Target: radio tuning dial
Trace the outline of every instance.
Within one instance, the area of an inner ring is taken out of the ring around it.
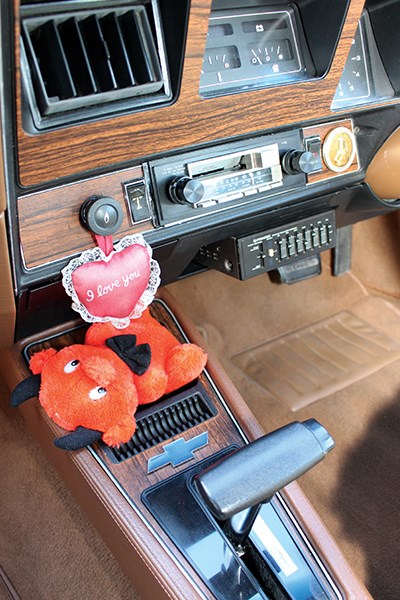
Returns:
[[[184,176],[180,176],[171,180],[168,186],[169,197],[173,202],[181,204],[195,204],[199,202],[203,199],[205,192],[204,186],[201,181]]]
[[[317,160],[315,156],[312,152],[306,151],[290,150],[283,155],[282,162],[282,167],[285,172],[290,175],[298,174],[302,173],[307,174],[312,172],[316,170],[318,166]]]

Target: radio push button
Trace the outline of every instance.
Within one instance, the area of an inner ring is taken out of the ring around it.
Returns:
[[[201,202],[204,197],[205,191],[204,185],[198,180],[183,176],[171,180],[168,186],[168,193],[171,200],[176,203],[193,205]]]

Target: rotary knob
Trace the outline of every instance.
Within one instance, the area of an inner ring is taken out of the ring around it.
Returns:
[[[95,234],[105,236],[113,234],[117,232],[121,225],[123,220],[123,212],[121,206],[114,198],[99,196],[90,196],[82,205],[80,211],[80,218],[83,225]]]
[[[285,172],[290,175],[298,174],[302,173],[307,174],[312,172],[318,168],[317,160],[315,156],[312,152],[306,151],[290,150],[283,155],[282,162],[282,167]]]
[[[173,202],[181,204],[196,204],[202,200],[205,193],[205,189],[201,181],[184,176],[175,178],[169,183],[168,189],[169,197]]]

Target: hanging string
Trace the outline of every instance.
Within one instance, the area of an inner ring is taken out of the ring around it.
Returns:
[[[95,236],[96,242],[98,246],[104,253],[107,256],[111,253],[114,247],[113,244],[113,240],[112,235],[103,236],[95,234]]]

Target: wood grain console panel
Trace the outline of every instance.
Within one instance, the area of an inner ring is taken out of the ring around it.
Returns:
[[[162,446],[179,437],[191,438],[207,430],[209,437],[209,444],[195,452],[195,456],[198,461],[206,458],[233,444],[240,446],[244,444],[243,440],[224,409],[215,391],[206,375],[201,373],[199,380],[218,412],[215,416],[201,424],[189,429],[186,433],[179,434],[169,440],[142,452],[131,458],[119,463],[113,462],[101,444],[94,444],[95,450],[108,469],[136,504],[141,505],[140,497],[143,490],[187,468],[188,464],[186,463],[178,467],[166,466],[152,473],[147,474],[147,465],[149,458],[162,452]],[[29,348],[31,354],[48,347],[54,347],[58,350],[65,346],[83,342],[85,328],[81,327],[72,332]],[[151,305],[151,314],[172,332],[174,336],[182,342],[186,341],[178,327],[163,303],[156,301]],[[65,433],[61,428],[60,433]]]
[[[244,442],[222,405],[218,396],[206,375],[202,373],[199,378],[201,382],[217,410],[217,414],[209,420],[143,452],[118,464],[112,462],[101,444],[94,444],[93,449],[106,469],[145,518],[149,524],[160,537],[178,562],[182,562],[182,557],[176,547],[160,528],[155,520],[143,505],[141,499],[142,491],[184,470],[200,461],[217,453],[222,449],[232,445],[243,446]],[[188,440],[206,431],[208,432],[209,444],[195,452],[194,459],[177,467],[166,466],[152,473],[147,473],[148,459],[163,452],[163,445],[170,443],[175,439],[182,437]],[[71,332],[61,335],[48,341],[36,344],[29,349],[30,354],[49,347],[54,347],[58,350],[65,346],[83,342],[85,328],[81,327]],[[155,301],[151,306],[151,311],[154,317],[171,331],[182,342],[186,341],[178,327],[163,303]],[[66,432],[53,424],[60,436]],[[192,571],[187,564],[186,570]],[[116,488],[114,493],[119,493]]]
[[[203,53],[205,46],[211,0],[193,0],[191,4],[181,88],[178,100],[173,105],[100,121],[32,135],[25,132],[22,126],[20,72],[16,70],[18,162],[20,185],[30,186],[95,169],[137,160],[138,158],[206,142],[255,133],[285,125],[307,121],[314,121],[332,115],[330,107],[364,4],[364,0],[351,0],[342,33],[330,71],[325,78],[297,84],[210,99],[202,99],[198,92]],[[19,0],[14,0],[15,12],[16,65],[19,65]]]
[[[80,207],[87,198],[94,195],[105,196],[110,196],[120,203],[124,216],[122,225],[118,233],[118,238],[129,233],[138,233],[154,228],[149,221],[133,226],[131,222],[122,184],[144,177],[141,166],[116,172],[110,175],[103,175],[83,181],[20,197],[18,201],[18,214],[21,246],[25,265],[28,269],[66,257],[93,246],[93,240],[91,234],[80,224],[79,217]]]

